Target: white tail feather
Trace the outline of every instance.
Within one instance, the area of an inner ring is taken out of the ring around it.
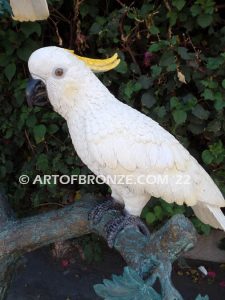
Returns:
[[[221,210],[220,207],[213,206],[202,202],[199,202],[198,204],[192,207],[193,210],[196,215],[203,223],[208,224],[215,228],[221,229],[225,231],[225,216]]]

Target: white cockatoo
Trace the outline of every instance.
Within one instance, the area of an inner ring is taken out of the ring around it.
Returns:
[[[112,192],[112,198],[124,206],[126,213],[124,220],[120,220],[117,225],[111,226],[115,232],[115,227],[122,228],[131,223],[141,224],[137,221],[143,208],[152,196],[162,198],[169,203],[185,204],[191,206],[197,217],[203,222],[215,228],[225,230],[225,217],[220,208],[225,206],[224,197],[216,185],[204,169],[176,139],[156,122],[143,114],[116,99],[97,77],[94,72],[108,71],[118,65],[119,61],[116,55],[106,60],[94,60],[77,56],[68,50],[56,47],[47,47],[34,51],[29,60],[29,70],[34,80],[28,91],[28,97],[31,102],[33,91],[40,81],[46,86],[48,97],[54,110],[65,118],[75,150],[80,158],[94,174],[112,178],[119,178],[121,180],[108,182]]]
[[[48,5],[46,0],[10,0],[10,4],[12,9],[13,14],[13,18],[14,20],[22,22],[27,21],[31,21],[44,20],[48,18],[49,14]]]

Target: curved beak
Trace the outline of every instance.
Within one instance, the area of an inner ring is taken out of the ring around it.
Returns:
[[[36,105],[37,106],[43,106],[49,103],[46,87],[44,83],[40,80],[34,79],[30,79],[28,82],[26,90],[26,97],[28,105],[28,106],[32,107]]]

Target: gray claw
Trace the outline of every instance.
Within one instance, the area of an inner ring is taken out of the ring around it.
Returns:
[[[109,210],[115,210],[122,209],[116,204],[113,199],[112,199],[105,201],[98,205],[90,212],[88,216],[88,220],[94,225],[98,224],[101,220],[104,214]]]
[[[121,216],[108,223],[106,226],[107,238],[108,246],[111,248],[113,248],[117,234],[125,228],[130,226],[137,227],[144,235],[149,236],[149,230],[146,225],[142,222],[140,218],[132,215],[128,215],[126,216]]]

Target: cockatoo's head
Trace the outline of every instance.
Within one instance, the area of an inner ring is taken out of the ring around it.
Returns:
[[[47,97],[57,113],[58,112],[63,115],[73,106],[78,99],[83,97],[83,93],[92,86],[93,89],[98,84],[98,80],[93,74],[93,72],[104,72],[113,69],[118,65],[120,61],[118,58],[117,54],[107,59],[91,59],[75,55],[73,51],[53,46],[51,47],[46,47],[35,51],[30,57],[28,63],[29,70],[32,77],[32,79],[29,83],[27,89],[27,99],[29,104],[31,105],[35,104],[41,106],[45,104]]]

